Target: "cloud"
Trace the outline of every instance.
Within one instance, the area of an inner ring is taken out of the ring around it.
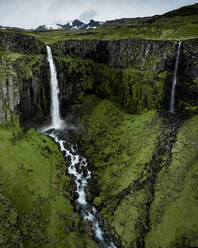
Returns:
[[[161,14],[184,5],[192,4],[198,2],[195,0],[168,0],[164,1],[154,0],[99,0],[51,0],[0,0],[0,25],[21,27],[28,28],[35,28],[42,24],[65,23],[69,20],[80,18],[83,21],[88,22],[92,18],[102,21],[126,17],[148,16],[157,14]]]
[[[79,20],[86,22],[89,22],[90,19],[94,19],[96,16],[96,11],[92,9],[90,10],[85,11],[79,16]]]

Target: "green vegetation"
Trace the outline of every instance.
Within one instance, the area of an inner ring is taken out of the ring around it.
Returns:
[[[157,143],[158,137],[163,142],[165,135],[172,135],[168,131],[171,127],[167,120],[165,126],[155,112],[149,112],[139,115],[133,115],[127,114],[122,111],[111,102],[107,100],[101,100],[93,95],[85,98],[85,103],[81,106],[80,111],[82,120],[81,124],[84,132],[81,138],[81,148],[92,166],[93,176],[97,183],[97,195],[95,195],[94,203],[99,209],[114,231],[114,235],[120,238],[123,247],[136,247],[136,242],[142,235],[142,230],[148,228],[148,233],[145,238],[145,247],[153,248],[160,247],[165,248],[186,247],[197,247],[198,243],[197,234],[198,229],[197,188],[197,167],[198,127],[197,127],[198,115],[184,123],[177,136],[177,141],[172,151],[172,161],[169,160],[171,155],[165,152],[162,153],[156,168],[160,168],[159,174],[153,172],[157,179],[156,184],[152,184],[149,164],[156,148],[161,144],[166,147],[171,144],[167,143]],[[148,202],[153,202],[148,209]]]
[[[112,40],[128,38],[133,38],[165,40],[181,40],[198,37],[198,16],[186,17],[181,17],[167,18],[162,18],[158,20],[151,24],[143,24],[135,25],[128,22],[123,25],[119,25],[114,27],[102,27],[95,30],[88,31],[84,30],[78,31],[69,31],[59,30],[38,32],[32,33],[36,38],[45,43],[49,44],[64,40],[79,39],[89,39],[108,40]]]
[[[178,101],[177,105],[179,109],[183,112],[189,113],[196,114],[198,113],[198,104],[197,100],[198,84],[198,78],[193,79],[195,80],[189,81],[185,80],[185,78],[180,78],[182,79],[178,79],[184,84],[185,84],[187,90],[184,92],[177,92],[178,97]]]
[[[194,116],[193,118],[186,122],[178,134],[176,143],[172,151],[172,161],[169,168],[164,168],[160,173],[157,181],[154,201],[151,207],[150,216],[151,226],[151,230],[146,238],[146,247],[152,248],[159,247],[163,248],[184,247],[198,247],[198,236],[197,238],[198,226],[198,182],[197,178],[198,176],[198,150],[197,152],[198,144],[198,128],[197,124],[198,120],[198,116]]]
[[[44,67],[46,76],[48,67],[45,57],[42,55],[30,55],[19,53],[13,53],[2,51],[0,51],[0,107],[1,111],[0,122],[7,122],[7,123],[16,121],[19,117],[19,112],[17,111],[19,103],[24,99],[24,104],[23,108],[27,110],[24,113],[23,119],[25,115],[30,113],[30,109],[35,109],[31,111],[38,114],[37,115],[43,116],[43,114],[47,112],[47,98],[46,93],[47,89],[46,82],[42,76],[41,72]]]
[[[24,133],[19,127],[7,127],[0,127],[0,179],[1,183],[0,188],[0,247],[5,248],[22,247],[26,248],[35,247],[51,247],[69,247],[73,248],[78,247],[96,247],[95,243],[91,241],[87,233],[87,225],[80,222],[78,214],[74,212],[70,200],[69,190],[70,180],[66,174],[66,164],[61,153],[53,141],[44,135],[42,135],[32,129]]]
[[[122,68],[112,68],[106,64],[96,63],[92,60],[68,56],[55,58],[61,90],[61,104],[63,109],[70,104],[79,125],[78,134],[75,138],[79,139],[79,148],[88,159],[92,170],[93,180],[87,188],[88,200],[94,203],[105,219],[104,224],[121,243],[124,248],[135,248],[143,238],[146,248],[183,248],[198,247],[198,207],[197,179],[198,175],[198,126],[198,115],[184,122],[177,135],[176,117],[159,117],[157,111],[165,109],[167,86],[173,74],[161,68],[170,68],[174,64],[169,53],[175,53],[175,42],[171,42],[172,46],[154,56],[146,56],[142,58],[123,50],[118,65],[127,65]],[[90,229],[74,210],[71,201],[73,200],[69,193],[74,188],[70,179],[67,175],[67,163],[55,143],[48,137],[37,132],[33,129],[24,132],[19,125],[19,119],[32,120],[38,115],[41,120],[49,111],[49,76],[44,44],[40,44],[38,40],[25,39],[21,37],[18,41],[22,42],[19,51],[13,34],[8,50],[23,52],[28,54],[0,51],[0,122],[4,124],[0,128],[0,248],[94,248],[99,246],[91,240]],[[198,4],[171,12],[162,16],[129,19],[112,21],[97,29],[81,31],[65,31],[29,32],[17,30],[4,31],[34,36],[44,43],[48,44],[63,40],[84,39],[111,40],[130,38],[165,40],[174,40],[198,38]],[[182,87],[178,87],[176,98],[177,109],[193,114],[198,112],[197,100],[198,80],[196,76],[196,49],[192,52],[196,40],[183,43],[183,53],[185,62],[190,69],[190,77],[178,74],[178,83],[182,82]],[[62,56],[60,47],[64,45],[59,43],[54,51],[58,56]],[[6,34],[1,48],[6,49]],[[28,53],[38,53],[41,55],[32,55]],[[134,46],[133,52],[138,48]],[[27,41],[28,46],[24,47]]]
[[[82,149],[92,166],[93,175],[97,183],[99,195],[95,198],[94,202],[101,210],[103,216],[107,218],[111,226],[115,231],[114,235],[118,234],[124,247],[133,247],[137,238],[140,234],[142,225],[145,223],[145,203],[150,194],[143,190],[136,191],[136,184],[144,181],[146,176],[146,165],[150,160],[156,146],[157,138],[160,133],[160,127],[161,121],[157,116],[154,110],[141,115],[129,115],[122,111],[111,102],[107,100],[102,100],[98,99],[94,96],[89,96],[80,108],[81,116],[84,122],[84,128],[85,135],[82,136],[80,141]]]
[[[129,18],[118,20],[108,22],[99,28],[90,30],[69,31],[65,30],[37,31],[31,31],[16,29],[1,30],[1,32],[7,32],[19,33],[27,35],[33,35],[41,41],[47,44],[49,44],[64,40],[79,39],[88,39],[109,40],[113,40],[127,38],[155,39],[160,40],[183,40],[193,38],[198,38],[198,3],[190,6],[186,6],[177,10],[170,12],[160,16],[147,17],[143,18]]]
[[[192,38],[198,38],[198,13],[197,9],[198,3],[189,7],[184,7],[184,10],[177,10],[173,13],[163,15],[158,17],[142,18],[136,18],[126,19],[122,22],[116,21],[108,22],[100,28],[93,30],[69,31],[63,31],[59,30],[51,31],[37,32],[31,33],[41,41],[48,44],[63,40],[78,39],[88,39],[111,40],[129,38],[153,39],[162,40],[182,40]]]
[[[59,70],[65,70],[66,75],[63,75],[71,85],[75,94],[75,98],[78,103],[82,102],[84,95],[91,91],[100,97],[110,99],[125,109],[126,112],[131,113],[140,113],[152,109],[161,109],[165,94],[165,83],[168,75],[167,71],[161,72],[158,74],[152,71],[153,62],[157,65],[160,61],[159,59],[152,57],[147,57],[142,69],[138,69],[135,65],[133,67],[125,69],[119,69],[111,68],[104,64],[99,64],[87,59],[85,60],[78,58],[72,58],[68,56],[66,58],[60,57],[55,57]]]
[[[15,75],[19,74],[22,78],[23,75],[24,79],[28,79],[32,77],[33,73],[32,71],[32,67],[38,71],[40,69],[39,68],[43,62],[43,56],[39,55],[30,55],[18,53],[13,53],[2,51],[0,51],[0,60],[4,62],[2,64],[1,62],[0,73],[1,71],[0,79],[2,80],[6,80],[9,75]],[[17,68],[14,68],[13,69],[13,64],[16,63],[17,63]],[[37,67],[37,68],[34,67],[38,66]],[[16,73],[15,71],[17,69]]]

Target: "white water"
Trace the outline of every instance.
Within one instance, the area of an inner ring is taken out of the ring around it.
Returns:
[[[49,127],[44,129],[43,132],[53,138],[55,142],[59,144],[61,150],[69,161],[68,174],[73,175],[77,187],[76,191],[78,194],[77,202],[81,205],[82,208],[81,213],[84,219],[88,221],[94,230],[96,239],[106,248],[117,248],[112,242],[108,240],[99,224],[98,213],[95,207],[89,204],[86,200],[86,192],[85,190],[87,186],[88,181],[91,177],[91,171],[87,169],[88,164],[85,158],[78,154],[77,149],[72,145],[62,138],[58,137],[64,133],[62,127],[68,125],[62,125],[64,124],[60,117],[59,104],[59,100],[58,96],[59,92],[57,76],[56,70],[53,61],[51,50],[49,46],[47,46],[48,60],[50,66],[51,78],[50,83],[51,81],[51,115],[52,123]],[[69,130],[65,129],[65,133]]]
[[[47,48],[47,58],[49,63],[50,69],[50,77],[51,95],[51,128],[59,129],[62,127],[63,121],[61,120],[59,106],[59,89],[56,69],[53,60],[51,49],[48,45]]]
[[[177,81],[177,74],[179,61],[180,51],[182,42],[181,40],[178,44],[177,54],[176,58],[175,67],[174,73],[173,82],[171,93],[171,99],[169,112],[174,113],[175,111],[175,93]]]

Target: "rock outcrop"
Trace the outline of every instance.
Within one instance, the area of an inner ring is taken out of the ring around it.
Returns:
[[[0,122],[2,123],[13,122],[19,119],[23,122],[37,118],[41,118],[45,115],[49,114],[50,99],[49,78],[49,72],[48,65],[45,54],[46,54],[46,49],[44,44],[32,36],[14,32],[0,31],[0,108]]]
[[[45,115],[49,114],[50,98],[50,93],[48,71],[48,65],[45,57],[41,56],[37,56],[18,54],[9,53],[5,53],[1,55],[0,62],[1,60],[0,69],[0,122],[13,122],[19,119],[23,122],[37,118],[41,118]]]
[[[153,65],[153,70],[158,72],[166,69],[170,69],[172,60],[174,60],[176,46],[176,42],[168,41],[160,41],[137,39],[129,39],[123,39],[111,41],[104,40],[70,40],[58,42],[52,45],[53,54],[57,56],[64,56],[68,55],[78,57],[85,59],[88,58],[92,60],[97,63],[106,63],[109,67],[120,68],[126,68],[130,66],[135,66],[139,68],[144,68],[145,58],[150,56],[155,57],[161,60],[160,66]]]
[[[8,32],[3,30],[0,30],[0,50],[2,51],[15,52],[29,54],[45,54],[46,52],[45,45],[42,43],[37,39],[31,35],[26,35],[22,33],[18,33],[13,31]]]
[[[156,98],[154,91],[151,95],[152,89],[157,92],[161,86],[163,93],[160,93],[160,99],[158,99],[160,103],[157,108],[162,108],[169,109],[170,95],[172,84],[178,42],[174,41],[165,41],[134,39],[126,39],[110,41],[93,40],[89,40],[70,40],[58,42],[52,45],[52,51],[55,56],[64,57],[70,56],[74,60],[78,58],[91,60],[95,63],[95,67],[99,64],[104,64],[110,69],[120,70],[121,71],[134,69],[137,70],[130,73],[133,77],[127,76],[123,78],[118,72],[115,77],[112,74],[112,82],[103,87],[103,96],[109,97],[109,94],[105,94],[107,85],[111,87],[107,92],[117,90],[117,95],[122,95],[124,99],[120,102],[131,102],[135,99],[135,106],[139,103],[145,108],[151,109],[156,108],[156,104],[153,105],[149,103],[143,104],[150,98]],[[178,81],[176,93],[176,103],[178,111],[187,112],[197,112],[198,87],[197,83],[198,77],[198,63],[197,56],[198,42],[197,38],[196,39],[183,41],[179,63],[178,76]],[[99,75],[95,70],[93,65],[92,73],[88,72],[88,75],[95,74],[96,78],[105,80],[103,76],[104,72],[100,71]],[[82,80],[76,76],[82,74],[79,69],[76,75],[74,71],[75,80],[73,80],[75,85]],[[161,73],[167,73],[163,80],[163,83],[159,83],[159,86],[155,84],[161,80]],[[146,89],[140,85],[144,77],[144,85],[149,85],[150,90]],[[139,112],[131,107],[127,107],[129,112]],[[141,75],[139,80],[135,75],[138,69]],[[116,79],[120,79],[120,89],[117,84]],[[121,92],[126,87],[129,89],[124,93]],[[65,70],[72,70],[67,66],[65,66]],[[73,84],[69,86],[72,90],[74,85]],[[128,98],[128,93],[132,96]],[[66,80],[64,76],[63,81]],[[68,90],[67,92],[67,99],[68,97]],[[139,92],[137,97],[137,91]],[[96,88],[99,84],[98,82]],[[138,91],[136,86],[138,86]]]

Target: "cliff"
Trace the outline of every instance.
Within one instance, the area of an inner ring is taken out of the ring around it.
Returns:
[[[97,63],[106,63],[109,67],[120,68],[126,68],[132,65],[135,65],[139,68],[143,68],[145,63],[145,59],[150,56],[153,56],[160,59],[161,63],[157,65],[153,65],[153,70],[157,72],[171,68],[171,62],[174,58],[175,52],[175,46],[176,42],[168,41],[142,40],[144,39],[121,39],[119,40],[110,41],[96,40],[70,40],[59,42],[52,44],[52,48],[54,56],[64,56],[68,55],[82,58],[83,59],[89,58],[90,59]]]
[[[68,105],[81,102],[82,96],[90,92],[102,97],[109,98],[116,102],[125,109],[128,113],[139,113],[147,109],[168,109],[170,100],[170,94],[177,48],[177,42],[173,41],[163,41],[136,39],[123,39],[111,41],[93,40],[68,40],[55,43],[52,46],[53,55],[57,56],[57,68],[61,91],[60,96],[62,112],[65,116],[68,109]],[[49,76],[45,45],[32,36],[20,33],[0,31],[1,40],[0,47],[4,51],[1,55],[2,64],[1,65],[1,90],[2,94],[1,109],[1,121],[9,121],[16,115],[20,115],[25,122],[35,116],[41,115],[45,116],[49,114]],[[198,93],[197,78],[197,39],[183,41],[182,46],[178,74],[178,81],[176,95],[176,104],[179,111],[196,113],[198,111],[196,106]],[[25,54],[32,56],[21,56]],[[5,75],[5,68],[8,68]],[[36,55],[40,54],[40,58]]]
[[[53,54],[57,56],[57,67],[61,90],[61,94],[62,106],[74,101],[78,102],[78,96],[91,91],[101,97],[109,98],[118,103],[129,113],[135,113],[143,111],[145,109],[164,109],[168,110],[170,101],[170,93],[172,88],[177,48],[177,42],[169,41],[159,41],[135,39],[125,39],[113,41],[85,40],[74,40],[58,42],[52,45]],[[177,77],[176,104],[178,111],[188,113],[193,112],[197,112],[197,98],[198,94],[197,77],[198,66],[197,55],[197,39],[183,41],[180,56],[178,73]],[[89,82],[87,90],[84,82]]]
[[[0,69],[0,122],[13,122],[19,119],[24,123],[29,120],[33,120],[36,118],[42,118],[49,114],[50,98],[49,73],[48,64],[46,58],[45,45],[40,42],[32,36],[12,32],[0,31],[0,62],[1,60]]]
[[[49,115],[50,97],[50,92],[48,70],[48,65],[45,57],[40,55],[26,55],[18,53],[13,53],[1,52],[0,57],[1,64],[0,67],[0,122],[13,122],[19,119],[24,123],[25,121],[32,120],[32,121],[36,118],[41,118],[45,115]]]
[[[33,35],[27,34],[19,33],[12,31],[9,32],[4,30],[0,30],[0,51],[16,52],[20,53],[33,54],[45,54],[45,45],[39,41],[39,40],[32,36]]]

